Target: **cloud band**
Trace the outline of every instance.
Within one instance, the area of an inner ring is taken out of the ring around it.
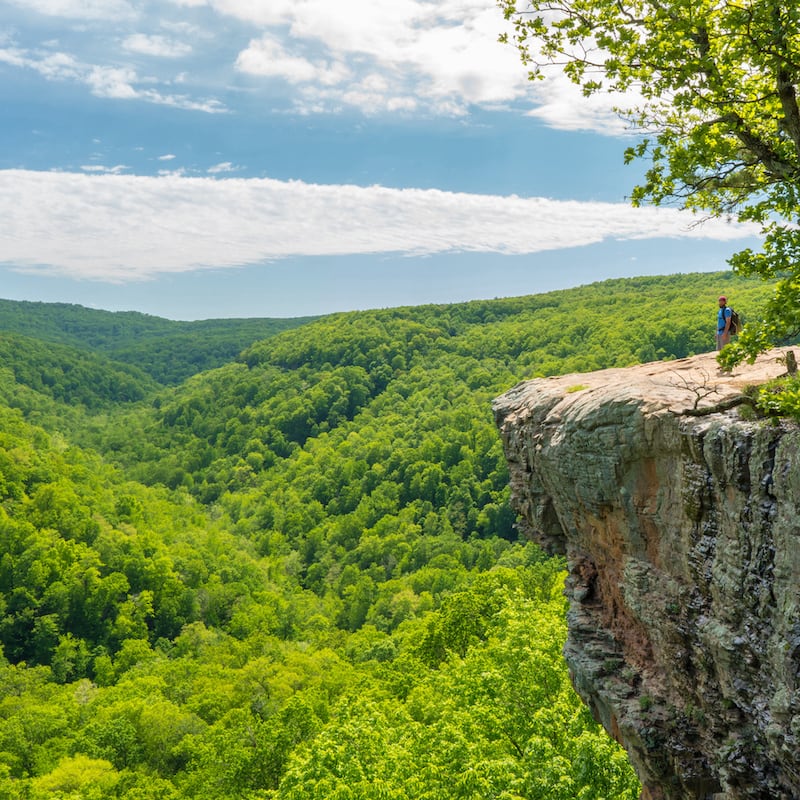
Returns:
[[[20,270],[36,270],[78,278],[122,283],[151,278],[159,274],[240,266],[290,257],[388,253],[420,255],[450,252],[487,252],[521,254],[583,246],[610,239],[695,238],[730,240],[757,235],[757,228],[714,220],[695,226],[696,218],[677,209],[632,208],[628,205],[458,193],[431,190],[310,184],[298,181],[285,182],[271,179],[195,178],[170,175],[156,177],[0,170],[0,251],[4,263]]]

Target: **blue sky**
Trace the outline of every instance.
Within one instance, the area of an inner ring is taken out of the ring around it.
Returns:
[[[623,150],[632,140],[612,108],[632,98],[584,98],[557,73],[532,85],[513,48],[496,41],[507,25],[491,0],[159,0],[0,0],[0,297],[65,302],[115,310],[136,310],[176,319],[246,316],[299,316],[345,310],[529,294],[621,276],[723,269],[728,255],[755,242],[752,230],[715,220],[702,223],[674,209],[632,209],[625,200],[646,165],[623,166]]]

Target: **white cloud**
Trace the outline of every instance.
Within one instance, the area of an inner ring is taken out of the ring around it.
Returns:
[[[67,53],[55,52],[57,53],[46,54],[40,57],[28,58],[24,55],[18,65],[32,68],[46,78],[52,80],[80,80],[86,69],[73,57]]]
[[[173,154],[163,154],[165,155],[158,156],[158,160],[161,161],[166,161],[175,159],[177,157]]]
[[[545,79],[534,84],[532,88],[534,107],[527,112],[528,116],[539,118],[550,127],[561,130],[582,130],[614,135],[622,135],[631,131],[630,125],[617,112],[617,108],[632,108],[643,105],[645,101],[635,88],[623,95],[618,93],[598,93],[588,97],[584,97],[580,88],[566,77],[559,69],[552,67],[547,70]]]
[[[219,113],[228,111],[217,99],[196,100],[184,95],[165,93],[153,88],[139,88],[138,84],[145,83],[132,67],[114,67],[83,63],[69,54],[61,52],[43,53],[17,48],[0,48],[0,61],[14,66],[33,70],[49,80],[67,80],[83,83],[89,87],[93,95],[107,98],[136,100],[209,113]]]
[[[24,67],[28,66],[24,50],[14,47],[4,47],[0,49],[0,63],[4,63],[13,66],[20,67]]]
[[[582,246],[610,239],[642,239],[668,237],[728,240],[755,235],[755,228],[712,221],[693,227],[694,217],[672,209],[634,209],[623,204],[566,202],[546,199],[461,194],[430,190],[324,185],[261,179],[186,178],[176,174],[153,177],[0,170],[0,252],[5,263],[24,270],[39,270],[79,278],[121,282],[145,279],[161,273],[230,267],[293,256],[393,253],[489,252],[519,254]]]
[[[268,26],[286,24],[298,13],[296,0],[170,0],[174,5],[190,7],[211,7],[220,14],[234,17],[242,21],[258,25]]]
[[[192,51],[192,47],[186,43],[164,37],[160,35],[149,35],[138,33],[126,37],[121,44],[124,50],[141,54],[166,58],[179,58],[189,55]]]
[[[381,59],[387,63],[397,63],[405,61],[407,48],[426,29],[422,24],[435,7],[432,3],[410,0],[341,0],[335,6],[322,0],[302,0],[293,7],[291,25],[292,38],[314,40],[324,43],[332,52],[379,54]],[[428,27],[436,27],[436,21],[432,20],[427,23]]]
[[[116,20],[132,18],[136,16],[136,12],[131,4],[125,0],[7,0],[7,1],[28,11],[34,11],[44,15],[83,20]]]
[[[103,174],[119,174],[130,168],[125,165],[116,165],[112,167],[96,164],[91,165],[81,165],[81,169],[85,172]]]
[[[91,88],[93,94],[99,97],[104,97],[122,99],[132,99],[138,97],[138,93],[132,84],[137,80],[135,71],[129,68],[117,68],[98,66],[91,66],[85,77],[85,81]]]
[[[232,172],[236,171],[237,168],[230,162],[221,162],[207,169],[207,173],[213,175]]]
[[[292,84],[301,83],[319,83],[329,85],[341,82],[347,75],[347,69],[341,64],[329,64],[322,62],[315,63],[301,56],[293,56],[286,52],[281,43],[268,33],[258,40],[252,40],[247,48],[239,54],[235,65],[241,72],[267,77],[280,77]]]

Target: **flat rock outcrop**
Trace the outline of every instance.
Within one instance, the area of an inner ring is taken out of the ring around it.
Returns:
[[[683,360],[527,381],[495,400],[494,409],[509,465],[513,502],[525,534],[553,552],[566,554],[568,563],[569,631],[565,654],[577,691],[608,731],[626,748],[649,800],[760,798],[764,800],[800,799],[800,427],[753,419],[741,409],[743,389],[784,373],[783,351],[774,351],[730,374],[720,374],[713,353]]]

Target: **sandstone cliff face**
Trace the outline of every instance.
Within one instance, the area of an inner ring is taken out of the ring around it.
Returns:
[[[706,413],[712,407],[726,407],[746,386],[783,373],[776,351],[730,376],[719,376],[713,353],[680,361],[524,382],[496,400],[494,408],[510,469],[513,501],[527,535],[568,558],[569,635],[565,651],[576,689],[601,723],[627,750],[643,784],[645,799],[670,800],[679,798],[796,800],[800,793],[800,428],[743,419],[738,408]]]

